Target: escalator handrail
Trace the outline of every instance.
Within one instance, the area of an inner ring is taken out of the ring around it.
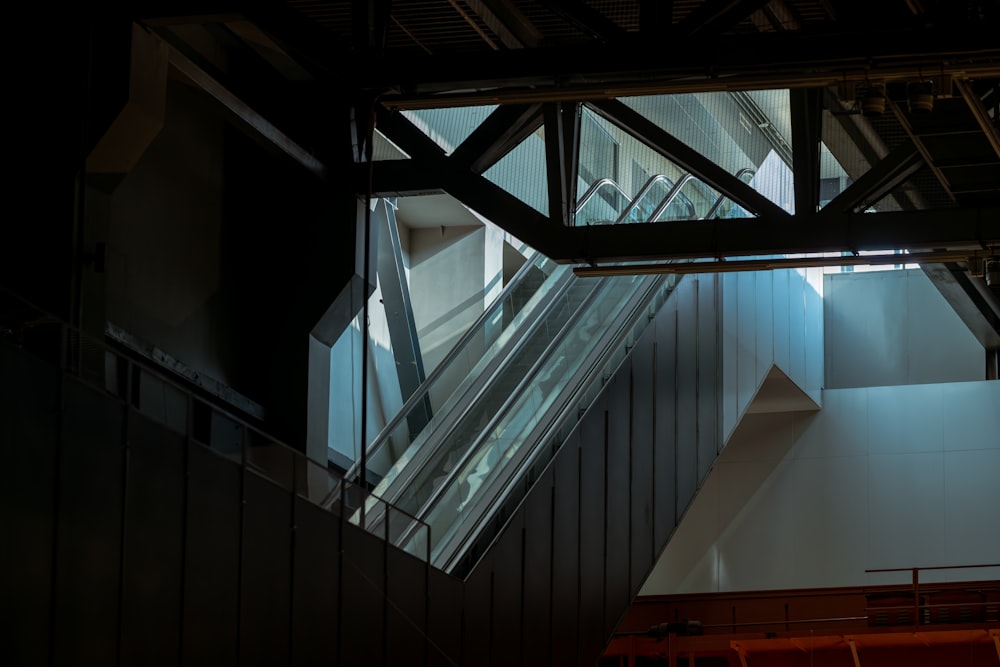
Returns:
[[[709,220],[715,215],[722,204],[728,197],[722,193],[716,200],[706,214],[704,219]],[[750,174],[752,178],[756,173],[754,169],[750,168],[743,168],[736,172],[736,177],[742,179],[743,176]]]
[[[508,395],[451,468],[444,480],[433,490],[431,494],[414,513],[415,516],[425,516],[428,511],[436,505],[440,498],[451,486],[464,468],[467,462],[482,445],[483,440],[507,415],[512,405],[520,399],[526,387],[530,387],[532,383],[561,341],[566,332],[573,329],[587,308],[593,301],[600,290],[609,283],[602,280],[591,291],[560,328],[559,333],[552,338]]]
[[[534,465],[538,452],[562,428],[566,419],[571,419],[566,415],[577,414],[573,424],[580,422],[583,413],[568,408],[579,403],[584,395],[598,378],[607,372],[607,366],[637,323],[657,297],[657,291],[665,289],[672,291],[677,285],[663,286],[668,276],[655,276],[647,285],[641,293],[637,292],[630,300],[633,304],[627,315],[618,319],[616,330],[605,333],[608,343],[593,353],[593,360],[583,365],[577,372],[577,379],[561,402],[552,404],[546,412],[548,418],[533,427],[533,434],[529,439],[536,444],[525,449],[516,462],[514,471],[506,475],[504,479],[492,481],[493,491],[487,491],[485,497],[478,502],[491,509],[483,512],[472,511],[472,515],[480,516],[466,532],[458,547],[452,547],[446,561],[434,566],[451,573],[456,564],[462,560],[468,546],[477,540],[488,523],[482,517],[487,516],[503,504],[511,491],[529,468]],[[433,564],[436,558],[432,549],[430,559]],[[452,542],[456,537],[452,535],[447,541]]]
[[[595,181],[579,199],[576,205],[576,212],[580,211],[597,193],[600,188],[606,185],[612,185],[627,201],[629,197],[622,187],[612,178],[606,177]]]
[[[661,214],[666,210],[681,193],[682,188],[689,182],[695,179],[694,174],[687,173],[677,181],[658,206],[655,208],[650,217],[650,221],[656,221]]]
[[[670,178],[663,174],[658,174],[649,178],[639,191],[626,207],[613,224],[623,224],[627,219],[632,210],[641,202],[650,189],[659,182],[664,181],[669,184],[673,189],[673,182]]]
[[[407,400],[396,414],[379,432],[369,447],[369,456],[377,451],[391,434],[407,417],[414,407],[420,403],[429,392],[431,387],[478,333],[488,320],[492,317],[514,290],[529,273],[536,259],[542,256],[535,250],[531,249],[525,261],[499,295],[483,313],[469,326],[461,337]],[[356,461],[344,475],[344,479],[350,479],[359,473],[360,461]]]

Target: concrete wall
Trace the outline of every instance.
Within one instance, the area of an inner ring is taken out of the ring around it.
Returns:
[[[899,271],[828,274],[825,278],[827,298],[824,303],[827,336],[826,355],[826,387],[833,388],[985,380],[985,354],[983,348],[920,268]]]
[[[1000,531],[995,530],[996,510],[1000,505],[1000,381],[973,382],[826,390],[821,413],[751,414],[744,418],[642,590],[642,594],[660,594],[908,583],[910,574],[865,574],[866,569],[996,563],[1000,554]],[[1000,568],[922,573],[925,581],[996,579]]]
[[[225,305],[220,302],[223,189],[223,120],[213,113],[209,99],[186,85],[171,85],[165,125],[157,139],[136,166],[115,189],[109,200],[108,260],[106,278],[107,319],[142,340],[150,341],[187,365],[230,385],[235,379],[225,344],[226,331],[220,324]]]
[[[168,85],[164,128],[133,169],[115,183],[98,182],[107,192],[93,191],[87,203],[88,236],[107,240],[107,274],[88,276],[87,285],[100,284],[104,289],[87,291],[84,311],[105,318],[135,339],[157,347],[195,375],[212,379],[259,405],[269,429],[301,448],[306,441],[309,333],[353,273],[355,202],[353,193],[332,191],[296,164],[275,157],[243,129],[227,122],[213,99],[189,86],[172,79]]]
[[[736,302],[726,301],[724,323],[738,323],[724,338],[727,349],[737,346],[737,364],[724,364],[727,392],[735,374],[737,394],[724,396],[725,425],[735,425],[721,457],[641,592],[647,594],[901,583],[898,575],[865,575],[866,569],[998,562],[1000,533],[986,528],[1000,499],[1000,382],[953,382],[956,374],[981,379],[983,352],[921,271],[905,271],[826,275],[823,305],[808,297],[804,308],[773,329],[775,338],[801,350],[788,358],[778,354],[777,366],[804,380],[813,399],[824,356],[814,346],[825,338],[826,377],[873,382],[871,387],[823,389],[819,413],[757,406],[762,399],[770,405],[766,382],[755,392],[752,382],[772,355],[746,327],[763,300],[753,298],[755,288],[769,285],[765,273],[723,278]],[[817,307],[826,314],[825,337],[807,336],[805,348],[793,342],[817,320]],[[997,572],[968,570],[925,575],[929,578],[948,576],[955,580],[996,577]],[[938,384],[915,384],[915,377],[940,380]],[[891,377],[900,384],[880,387]],[[933,360],[926,348],[936,342]]]
[[[489,239],[486,227],[467,227],[416,228],[409,231],[408,260],[411,298],[425,369],[429,373],[449,351],[455,342],[483,311],[489,294],[501,283],[502,247]]]
[[[813,409],[820,404],[823,378],[823,340],[822,269],[756,272],[735,272],[722,275],[723,304],[722,325],[723,364],[722,369],[722,431],[724,440],[728,440],[751,403],[761,390],[772,369],[778,369],[803,395],[787,392],[786,401],[771,406],[771,410]]]

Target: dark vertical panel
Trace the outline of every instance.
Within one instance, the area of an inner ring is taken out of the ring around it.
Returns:
[[[401,549],[390,547],[387,552],[388,594],[388,606],[386,614],[386,665],[409,665],[420,667],[426,664],[427,648],[427,580],[426,576],[427,564]]]
[[[675,432],[676,396],[676,336],[677,320],[676,301],[673,297],[658,314],[656,322],[655,402],[654,459],[653,463],[654,477],[654,542],[656,555],[664,547],[676,524]]]
[[[248,471],[245,475],[240,607],[240,665],[287,665],[289,640],[291,551],[290,546],[290,496],[285,490]]]
[[[179,659],[183,548],[182,540],[184,507],[185,439],[136,413],[130,413],[128,426],[129,448],[127,489],[125,511],[126,541],[123,580],[123,602],[121,660],[123,665],[176,665]]]
[[[123,454],[123,405],[98,391],[66,378],[62,444],[60,456],[58,521],[56,564],[53,652],[54,664],[115,664],[117,660],[119,608]]]
[[[629,595],[630,599],[636,595],[654,562],[653,535],[653,437],[654,413],[653,390],[654,358],[653,351],[654,329],[650,326],[632,352],[632,406],[631,439],[631,528],[630,532],[631,552]]]
[[[342,604],[340,617],[341,657],[339,665],[381,665],[383,660],[385,623],[384,607],[385,575],[385,542],[350,523],[344,522],[342,537],[342,569],[341,588]]]
[[[56,453],[58,445],[58,375],[55,368],[0,341],[0,439],[0,454],[4,463],[0,479],[0,522],[8,531],[4,537],[8,544],[0,551],[4,556],[0,564],[5,575],[0,578],[0,598],[7,609],[17,612],[5,614],[5,632],[14,642],[3,650],[6,655],[9,649],[12,664],[43,664],[48,661],[51,600],[53,531]]]
[[[499,540],[494,547],[493,567],[494,571],[493,616],[493,641],[492,660],[494,665],[511,665],[520,664],[522,632],[522,544],[524,520],[523,511],[519,511],[512,517]]]
[[[560,449],[554,462],[552,536],[552,606],[551,611],[552,633],[552,664],[561,665],[575,664],[578,651],[578,605],[579,551],[579,486],[580,428],[577,428]]]
[[[463,607],[463,582],[432,567],[429,571],[429,617],[428,621],[429,635],[428,663],[429,667],[453,667],[461,662],[461,638]]]
[[[300,498],[295,498],[295,536],[293,560],[292,626],[292,658],[295,665],[322,665],[335,664],[337,657],[336,637],[339,587],[340,518]]]
[[[605,574],[606,584],[604,618],[602,640],[607,641],[630,602],[630,526],[631,471],[630,448],[631,382],[631,360],[624,364],[606,388],[608,409],[607,476],[606,535],[606,555]]]
[[[526,501],[524,511],[525,536],[524,541],[524,588],[523,647],[524,665],[550,665],[551,633],[551,594],[553,537],[552,512],[552,493],[554,476],[550,469],[536,483]]]
[[[467,580],[464,589],[462,630],[461,665],[468,667],[479,667],[489,665],[492,646],[492,612],[493,574],[492,551],[489,551],[477,565]]]
[[[697,489],[697,389],[697,319],[696,280],[683,280],[677,291],[678,301],[677,382],[677,409],[676,413],[677,435],[677,484],[678,512],[683,512]]]
[[[241,496],[241,472],[238,465],[197,444],[189,449],[188,498],[186,521],[182,658],[185,665],[225,666],[237,664],[239,603],[239,579]]]
[[[699,276],[697,295],[698,299],[698,403],[697,407],[698,435],[698,484],[701,484],[714,464],[719,448],[719,427],[718,423],[721,394],[719,390],[719,379],[718,356],[720,332],[716,294],[717,275]]]
[[[578,661],[589,663],[597,658],[604,644],[605,526],[605,468],[607,416],[606,393],[602,393],[581,423],[581,458],[579,495],[580,515],[580,564],[579,637],[580,653]]]

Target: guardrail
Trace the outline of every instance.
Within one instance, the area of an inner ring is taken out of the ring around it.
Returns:
[[[195,392],[160,369],[123,349],[118,349],[74,327],[26,300],[6,287],[0,286],[0,292],[8,299],[0,313],[0,336],[56,365],[61,371],[113,396],[146,417],[281,488],[333,513],[345,520],[389,541],[406,530],[417,534],[417,539],[408,542],[407,552],[429,563],[430,528],[426,523],[383,500],[361,486],[342,480],[341,475],[296,449],[270,436],[254,424]],[[379,506],[387,520],[378,523],[367,521],[364,507]]]

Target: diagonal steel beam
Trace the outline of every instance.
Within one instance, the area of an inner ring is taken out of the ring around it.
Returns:
[[[466,167],[475,173],[481,173],[485,171],[542,125],[542,107],[539,103],[530,105],[502,105],[487,117],[452,153],[451,158],[453,162]]]
[[[822,89],[816,88],[790,89],[790,110],[792,126],[792,151],[796,215],[812,214],[817,211],[819,201],[820,153],[822,126]]]
[[[299,145],[230,90],[219,80],[173,46],[169,47],[169,62],[217,101],[247,127],[251,129],[271,147],[288,157],[301,166],[319,177],[324,177],[327,170],[323,163]]]
[[[904,130],[907,136],[920,153],[925,163],[929,167],[941,186],[952,201],[956,201],[956,197],[951,185],[941,169],[934,161],[932,156],[923,142],[914,130],[906,114],[896,102],[890,98],[887,98],[886,103]]]
[[[925,164],[921,155],[912,141],[906,141],[898,146],[826,205],[821,215],[825,217],[842,213],[852,213],[859,212],[878,201],[904,182]]]
[[[547,256],[560,255],[567,240],[566,229],[483,176],[472,172],[467,167],[446,156],[440,147],[399,113],[379,110],[377,114],[377,126],[382,133],[411,156],[410,162],[435,177],[433,183],[468,207],[501,227],[519,239]]]
[[[512,49],[523,48],[535,48],[542,42],[542,35],[538,30],[520,11],[515,5],[508,0],[464,0],[469,8],[482,19],[485,24],[497,35],[505,46]]]
[[[545,107],[545,129],[546,171],[548,183],[549,215],[552,220],[558,220],[564,225],[572,225],[576,206],[580,133],[580,105],[575,103],[551,103]]]
[[[738,178],[677,139],[654,123],[619,101],[613,100],[591,101],[590,106],[606,119],[637,138],[704,182],[749,211],[764,216],[769,216],[780,219],[789,217],[786,212]]]
[[[616,43],[624,40],[627,35],[625,30],[602,14],[580,0],[540,0],[542,4],[590,37],[602,43]]]
[[[718,34],[735,25],[768,3],[768,0],[708,0],[699,5],[677,25],[677,34],[687,38],[712,34]]]
[[[954,81],[954,85],[959,91],[986,137],[997,156],[1000,157],[1000,131],[995,121],[990,116],[982,101],[976,94],[966,80],[958,79]]]

